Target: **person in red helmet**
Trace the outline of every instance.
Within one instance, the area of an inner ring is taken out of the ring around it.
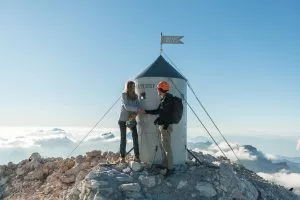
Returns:
[[[159,126],[159,128],[161,135],[161,141],[160,146],[162,151],[163,157],[163,166],[167,168],[167,172],[166,176],[171,174],[173,170],[172,153],[171,145],[172,119],[173,105],[172,101],[173,95],[169,93],[168,92],[170,88],[169,84],[165,81],[160,81],[157,85],[157,92],[160,97],[161,97],[161,101],[157,109],[153,110],[145,110],[144,112],[147,114],[157,115],[159,116],[155,119],[154,124]]]

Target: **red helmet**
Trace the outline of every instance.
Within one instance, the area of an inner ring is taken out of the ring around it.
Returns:
[[[160,81],[157,85],[157,89],[160,89],[164,91],[169,91],[169,87],[170,88],[168,83],[164,81]]]

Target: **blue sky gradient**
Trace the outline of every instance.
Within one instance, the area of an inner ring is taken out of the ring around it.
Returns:
[[[121,1],[0,1],[0,67],[1,71],[0,126],[93,126],[96,122],[120,95],[125,81],[133,78],[156,59],[159,54],[161,32],[166,35],[184,35],[184,45],[163,45],[164,51],[188,79],[202,102],[224,133],[253,134],[251,133],[300,135],[300,65],[300,2],[295,0],[285,1]],[[116,127],[118,118],[120,105],[118,104],[102,123],[103,127]],[[187,124],[191,127],[201,127],[194,116],[189,112]],[[201,117],[205,118],[190,91],[189,100]]]

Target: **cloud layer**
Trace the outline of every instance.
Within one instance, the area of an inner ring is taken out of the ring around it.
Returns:
[[[57,128],[49,129],[40,129],[32,130],[32,132],[21,132],[17,127],[14,131],[10,130],[10,134],[8,134],[9,137],[0,139],[0,151],[1,155],[0,160],[0,164],[6,164],[9,162],[19,163],[22,160],[26,159],[34,152],[38,152],[44,157],[65,157],[69,156],[72,150],[76,148],[75,152],[70,156],[75,156],[81,154],[83,154],[88,151],[95,150],[99,149],[105,151],[109,150],[113,151],[117,151],[119,144],[119,138],[112,133],[116,129],[110,129],[96,130],[91,133],[87,136],[90,130],[85,128],[80,128],[76,129],[72,128],[67,131],[62,129]],[[103,133],[111,132],[112,137],[103,136]],[[83,138],[85,138],[83,142]]]
[[[300,174],[298,173],[290,173],[285,171],[281,171],[281,172],[271,174],[263,173],[257,173],[258,175],[267,180],[271,182],[276,183],[285,187],[288,189],[290,188],[294,188],[294,190],[293,190],[296,194],[300,195]]]

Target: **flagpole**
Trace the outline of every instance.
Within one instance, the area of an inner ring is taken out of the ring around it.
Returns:
[[[161,55],[163,50],[162,47],[162,31],[161,33],[160,46],[160,55]]]

